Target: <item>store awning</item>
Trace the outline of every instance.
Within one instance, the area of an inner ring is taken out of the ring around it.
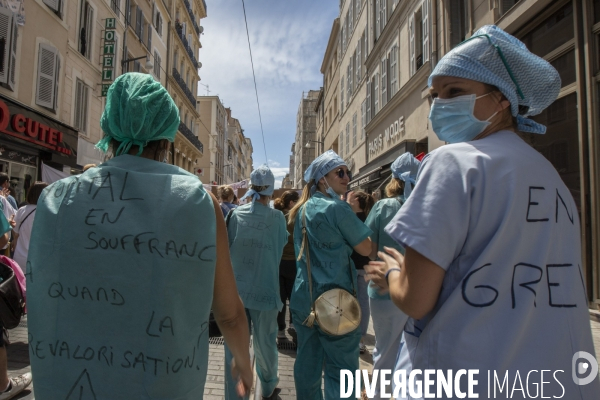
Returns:
[[[378,178],[382,167],[379,166],[363,173],[364,172],[359,172],[358,176],[350,182],[349,181],[348,187],[350,190],[354,189],[359,186],[369,182]],[[365,168],[361,168],[361,170],[363,169]]]

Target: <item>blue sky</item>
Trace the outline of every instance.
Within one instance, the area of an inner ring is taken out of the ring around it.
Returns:
[[[338,16],[339,0],[245,0],[246,13],[258,90],[266,148],[269,164],[276,176],[278,187],[289,166],[290,149],[295,135],[297,110],[303,91],[318,90],[322,85],[321,64],[333,21]],[[255,94],[242,5],[242,0],[206,0],[208,17],[201,21],[205,31],[201,38],[200,60],[204,66],[199,70],[201,79],[198,91],[199,95],[207,95],[207,84],[211,95],[218,95],[225,106],[232,108],[232,116],[239,119],[246,136],[251,138],[254,149],[254,168],[266,162]]]

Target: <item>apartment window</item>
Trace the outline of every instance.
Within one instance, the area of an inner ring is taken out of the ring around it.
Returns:
[[[16,63],[17,59],[16,55],[17,51],[18,28],[15,15],[8,8],[0,8],[0,83],[12,90],[15,88],[15,83]]]
[[[353,129],[352,133],[353,141],[353,146],[354,148],[357,144],[357,113],[355,112],[353,116]]]
[[[350,153],[350,124],[351,123],[347,122],[346,127],[346,135],[345,140],[346,148],[345,152],[347,157]]]
[[[158,51],[155,50],[154,53],[154,61],[153,72],[155,76],[159,79],[160,79],[161,71],[161,58],[158,52]]]
[[[40,44],[38,56],[38,65],[36,99],[36,104],[56,112],[57,105],[59,72],[60,68],[60,61],[58,49],[46,44]]]
[[[375,0],[375,10],[374,14],[375,24],[375,42],[379,38],[381,30],[381,11],[380,2],[383,0]]]
[[[81,5],[80,14],[79,44],[79,52],[87,58],[91,59],[92,40],[93,22],[94,21],[93,16],[94,8],[86,1],[82,1]]]
[[[352,56],[350,60],[349,59],[348,72],[348,102],[349,102],[353,92],[353,73]]]
[[[389,73],[390,85],[390,99],[397,93],[398,89],[398,45],[393,45],[390,55],[390,69]]]
[[[162,37],[162,16],[157,7],[156,8],[156,3],[153,3],[152,23],[158,35]]]
[[[76,77],[76,89],[74,105],[74,127],[81,133],[87,134],[88,109],[89,101],[89,88],[85,83]]]
[[[384,58],[381,62],[381,106],[383,107],[386,105],[387,101],[387,65],[388,63],[386,58]]]
[[[120,13],[121,15],[120,6],[120,0],[111,0],[111,8],[116,15],[117,15],[118,19],[120,19]]]
[[[135,32],[139,39],[143,41],[144,23],[144,18],[142,9],[138,6],[136,6],[136,17]]]
[[[380,28],[380,32],[383,32],[387,22],[387,4],[388,0],[380,0],[381,8],[381,17]]]
[[[348,17],[349,33],[351,34],[353,33],[354,25],[354,18],[352,4],[350,4],[348,12]]]
[[[363,140],[365,135],[366,119],[366,111],[367,105],[366,107],[367,100],[364,100],[361,105],[361,130],[361,134],[360,139]]]
[[[339,143],[339,150],[340,156],[344,157],[343,156],[343,139],[344,135],[343,130],[340,134]]]
[[[468,16],[467,0],[450,0],[449,12],[450,24],[450,47],[452,48],[465,40],[467,32]]]
[[[357,17],[358,15],[359,15],[361,10],[362,2],[361,0],[356,0],[355,3],[355,13]],[[355,18],[357,19],[359,18]],[[356,22],[358,22],[357,20]]]
[[[45,4],[60,17],[62,18],[64,2],[63,0],[43,0],[44,4]]]
[[[504,15],[508,10],[514,6],[519,0],[500,0],[499,2],[499,6],[500,16]]]
[[[179,55],[177,51],[175,51],[173,60],[174,60],[173,64],[176,68],[179,61]]]

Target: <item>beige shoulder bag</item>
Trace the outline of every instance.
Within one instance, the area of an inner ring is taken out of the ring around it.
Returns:
[[[306,205],[304,205],[302,212],[302,233],[303,235],[301,248],[297,260],[300,260],[304,251],[305,251],[311,303],[311,312],[303,324],[309,327],[313,326],[315,319],[319,326],[325,333],[336,336],[346,334],[354,330],[359,326],[361,319],[361,309],[356,296],[341,288],[332,289],[327,291],[313,301],[312,286],[312,279],[308,235],[306,224]],[[350,279],[353,285],[355,294],[357,292],[352,279],[351,268],[349,264]]]

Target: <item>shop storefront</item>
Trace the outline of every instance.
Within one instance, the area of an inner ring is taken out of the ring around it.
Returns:
[[[19,203],[25,200],[27,190],[35,181],[40,179],[40,170],[42,162],[51,167],[63,171],[77,166],[77,146],[78,134],[70,127],[11,100],[0,96],[0,171],[9,174],[11,187],[15,189],[16,199]]]

